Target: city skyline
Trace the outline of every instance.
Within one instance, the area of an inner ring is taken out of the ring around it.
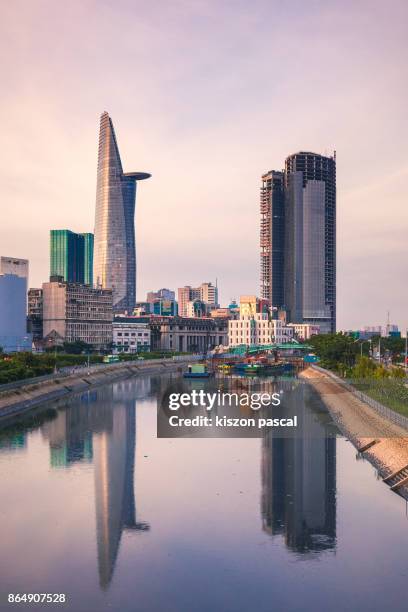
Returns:
[[[405,146],[404,22],[408,12],[405,3],[395,2],[392,24],[381,2],[353,4],[344,12],[344,3],[283,6],[258,1],[250,9],[240,2],[235,9],[205,1],[192,7],[178,1],[173,7],[144,7],[140,20],[131,19],[135,7],[124,1],[119,10],[105,5],[96,12],[94,4],[70,6],[64,14],[49,2],[20,10],[18,5],[5,7],[5,39],[16,62],[2,69],[6,95],[0,104],[6,117],[1,189],[8,217],[0,232],[4,253],[30,260],[30,287],[40,286],[48,273],[48,231],[56,227],[78,227],[89,232],[93,231],[96,117],[105,106],[117,121],[122,155],[150,169],[155,179],[144,185],[143,203],[137,218],[139,274],[138,300],[154,287],[168,286],[174,289],[200,278],[218,278],[224,304],[242,294],[259,293],[258,198],[259,175],[268,168],[279,168],[279,161],[298,150],[311,150],[322,154],[337,149],[338,199],[338,329],[347,329],[385,322],[387,310],[402,329],[406,329],[405,240],[408,223],[405,211],[407,164]],[[110,32],[116,45],[98,52],[95,43]],[[54,85],[62,65],[64,77],[57,90]],[[45,32],[39,27],[46,15],[50,26]],[[272,65],[273,79],[264,78]],[[75,49],[70,43],[75,28]],[[271,7],[276,18],[270,21]],[[371,16],[367,27],[367,9]]]

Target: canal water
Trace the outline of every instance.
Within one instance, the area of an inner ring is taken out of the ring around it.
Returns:
[[[354,611],[407,610],[408,552],[408,523],[406,501],[390,491],[378,478],[371,465],[357,456],[354,447],[339,434],[318,398],[309,388],[300,396],[295,385],[286,384],[285,393],[302,397],[302,436],[283,439],[267,433],[257,438],[156,438],[157,409],[167,385],[176,381],[165,378],[147,377],[126,380],[89,391],[0,430],[0,532],[1,540],[0,609],[65,609],[77,612],[104,611],[178,612],[203,611]],[[65,593],[67,604],[7,604],[8,593]]]

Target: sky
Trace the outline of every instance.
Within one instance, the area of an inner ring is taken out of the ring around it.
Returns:
[[[0,160],[0,254],[30,259],[30,286],[39,286],[49,275],[49,230],[67,228],[77,232],[94,231],[98,127],[100,114],[106,109],[112,116],[125,171],[148,171],[153,177],[138,184],[136,223],[139,301],[151,290],[217,280],[223,304],[243,294],[259,294],[259,191],[261,174],[271,169],[282,169],[286,156],[301,149],[329,155],[337,151],[337,222],[338,328],[348,329],[385,323],[387,315],[404,330],[408,326],[407,247],[408,214],[407,41],[408,4],[403,0],[278,1],[176,0],[168,1],[74,0],[70,2],[3,0],[0,45],[2,94],[0,104],[2,122]]]

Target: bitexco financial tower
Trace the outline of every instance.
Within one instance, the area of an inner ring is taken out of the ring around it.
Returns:
[[[136,301],[136,253],[134,219],[135,211],[137,181],[149,178],[150,174],[142,172],[136,172],[124,173],[112,121],[108,113],[104,112],[101,116],[100,124],[96,199],[94,250],[94,262],[93,275],[96,286],[113,289],[113,306],[116,311],[132,311]]]

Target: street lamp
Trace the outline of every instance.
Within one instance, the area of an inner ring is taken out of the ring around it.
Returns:
[[[360,352],[361,358],[363,355],[363,346],[365,342],[368,342],[370,345],[370,353],[371,351],[372,340],[370,339],[366,340],[362,340],[362,342],[360,344]]]

